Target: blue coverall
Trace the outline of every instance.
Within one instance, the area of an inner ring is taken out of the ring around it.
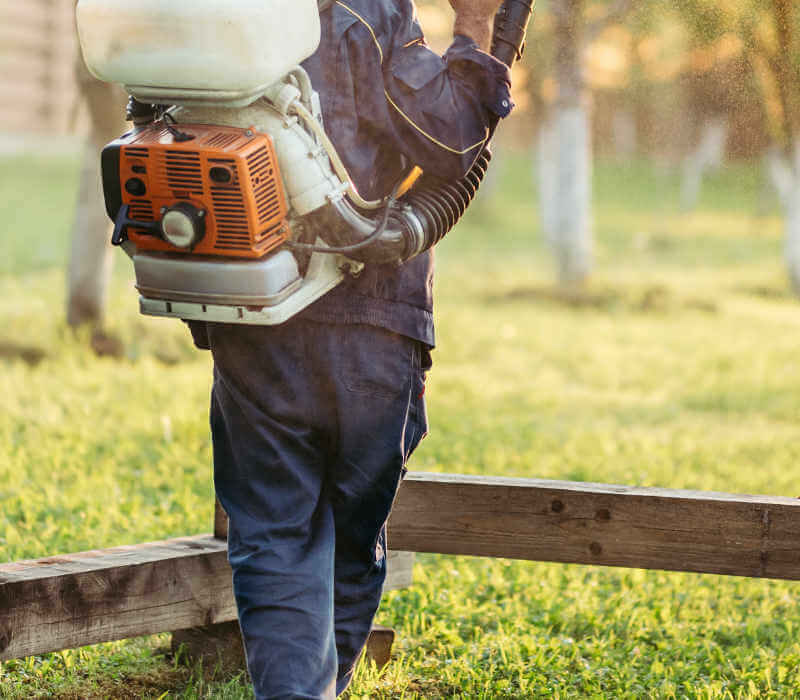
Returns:
[[[329,699],[345,691],[379,605],[385,575],[386,521],[408,457],[428,430],[422,391],[434,340],[432,316],[432,256],[427,253],[400,267],[374,266],[342,284],[296,318],[278,327],[190,323],[197,344],[213,350],[214,374],[211,408],[215,487],[229,518],[229,557],[250,674],[259,700]],[[370,198],[386,195],[411,163],[431,174],[451,178],[462,177],[484,146],[492,114],[504,118],[512,108],[508,68],[459,35],[443,58],[427,49],[411,0],[342,0],[323,12],[320,50],[304,64],[321,96],[325,125],[361,194]]]

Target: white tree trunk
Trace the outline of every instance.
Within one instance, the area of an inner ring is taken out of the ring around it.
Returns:
[[[556,247],[558,222],[557,196],[558,186],[558,159],[559,153],[556,119],[550,118],[543,121],[539,130],[539,135],[537,159],[537,176],[540,202],[539,207],[541,223],[547,242],[554,251]]]
[[[74,326],[84,323],[100,323],[104,312],[111,269],[110,224],[105,210],[100,173],[100,152],[103,146],[124,132],[124,94],[120,88],[101,83],[90,76],[79,55],[76,60],[76,73],[90,116],[90,133],[84,151],[78,199],[74,221],[68,275],[67,322]]]
[[[728,133],[728,121],[726,117],[720,116],[708,120],[703,126],[699,143],[695,150],[687,157],[684,163],[681,193],[681,206],[686,211],[690,211],[696,208],[698,202],[704,175],[709,171],[719,169],[724,162]]]
[[[785,233],[785,255],[788,272],[795,292],[800,296],[800,177],[795,182],[795,193],[792,201],[786,212]]]
[[[785,232],[784,251],[787,270],[795,292],[800,296],[800,145],[795,155],[794,161],[775,152],[770,153],[768,157],[768,166],[772,181],[778,192],[785,212]]]
[[[110,223],[102,205],[103,195],[100,179],[99,150],[92,138],[84,149],[79,194],[74,224],[68,273],[68,295],[67,318],[69,324],[74,326],[87,322],[99,322],[102,318],[107,298],[107,291],[111,270]]]
[[[591,272],[593,258],[591,132],[583,69],[584,50],[583,13],[585,0],[560,0],[552,5],[554,16],[554,65],[559,95],[548,121],[541,130],[541,155],[542,215],[545,232],[557,259],[559,279],[562,286],[572,287],[583,283]]]
[[[634,112],[631,109],[621,108],[615,111],[612,120],[612,131],[615,157],[620,161],[625,162],[633,158],[636,154],[638,146],[638,133],[636,119]]]
[[[591,137],[588,108],[581,106],[557,106],[551,117],[543,126],[540,133],[539,166],[539,177],[542,223],[545,233],[557,259],[560,283],[568,287],[584,282],[592,270],[593,258],[592,174]]]

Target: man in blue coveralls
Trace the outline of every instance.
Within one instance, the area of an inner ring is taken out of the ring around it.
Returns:
[[[385,526],[407,459],[428,430],[423,395],[434,334],[432,315],[432,256],[428,252],[399,267],[370,265],[358,277],[349,279],[295,318],[277,327],[194,323],[191,328],[198,344],[212,349],[215,370],[211,407],[215,487],[229,518],[229,557],[250,673],[258,699],[331,699],[346,689],[379,605],[385,576]],[[442,58],[426,47],[412,0],[325,0],[321,1],[322,39],[318,51],[304,65],[321,97],[326,128],[361,194],[370,199],[386,196],[412,163],[432,175],[454,179],[464,175],[485,145],[490,122],[511,112],[510,75],[506,66],[488,54],[492,20],[501,0],[449,0],[456,13],[453,44]]]

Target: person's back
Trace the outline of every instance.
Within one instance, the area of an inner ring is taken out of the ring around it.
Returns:
[[[423,397],[425,376],[434,339],[432,313],[432,256],[426,253],[399,267],[370,265],[357,277],[345,282],[291,321],[276,327],[207,324],[207,339],[216,363],[211,413],[216,490],[230,519],[229,552],[248,663],[257,698],[331,698],[345,690],[367,638],[385,580],[385,524],[407,459],[428,430]],[[456,11],[455,42],[443,60],[427,49],[410,0],[345,0],[329,2],[322,12],[322,41],[318,52],[303,64],[321,97],[326,128],[361,194],[371,199],[387,195],[412,165],[444,178],[462,177],[486,144],[489,122],[510,112],[509,70],[487,54],[491,21],[501,0],[450,0]]]
[[[350,0],[332,3],[322,14],[322,41],[318,52],[303,64],[321,96],[325,125],[361,194],[370,199],[386,196],[412,165],[429,174],[453,180],[464,175],[486,144],[488,114],[504,117],[511,111],[508,67],[478,49],[473,39],[459,34],[443,59],[428,49],[411,0]],[[358,278],[347,281],[307,312],[308,319],[373,323],[377,317],[380,325],[433,347],[433,256],[429,251],[398,268],[389,265],[368,267]],[[480,24],[482,20],[469,20],[468,24]]]

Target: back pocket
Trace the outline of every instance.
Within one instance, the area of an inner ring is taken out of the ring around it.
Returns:
[[[409,338],[377,327],[349,326],[344,328],[344,337],[339,349],[342,353],[342,381],[347,390],[356,394],[394,398],[408,391],[413,376],[414,356],[418,344]]]

